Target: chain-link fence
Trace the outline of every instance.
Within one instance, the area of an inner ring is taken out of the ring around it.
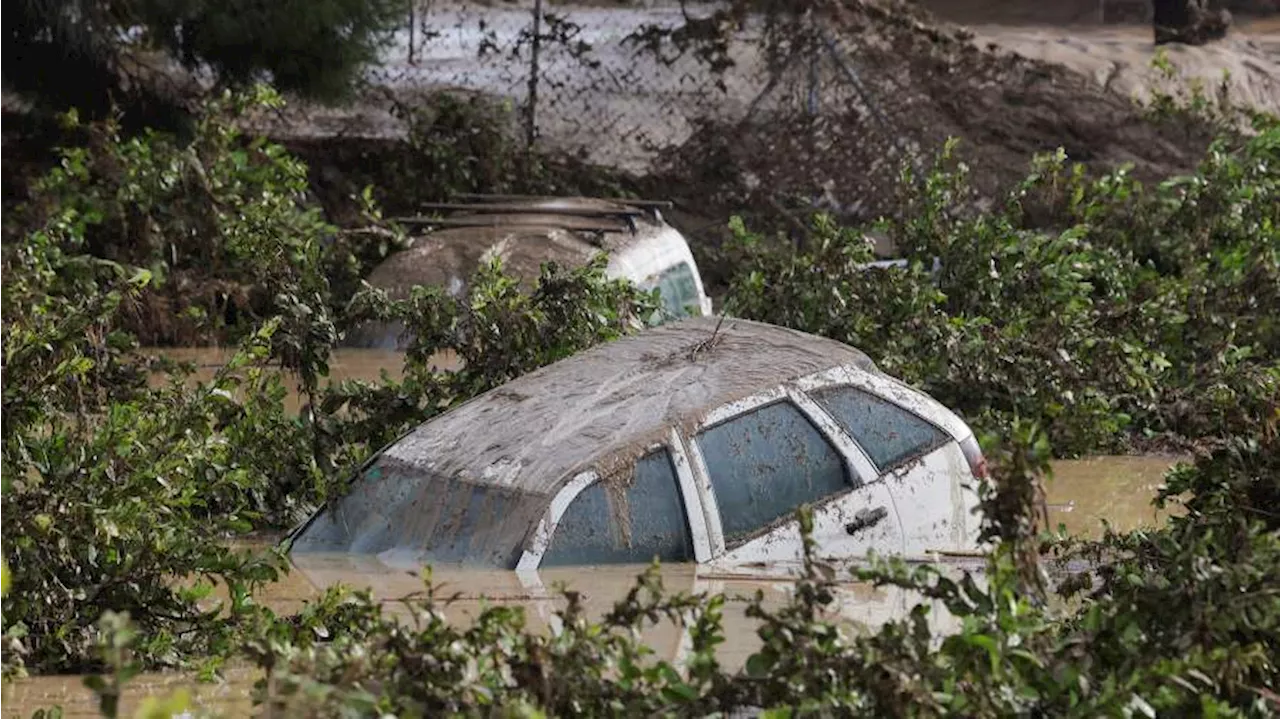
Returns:
[[[688,19],[678,4],[624,7],[561,4],[544,0],[491,3],[427,0],[405,13],[409,22],[380,72],[380,81],[404,91],[449,88],[476,91],[510,99],[518,111],[523,136],[548,148],[584,153],[593,163],[644,172],[658,150],[683,142],[692,132],[691,119],[710,115],[728,117],[741,113],[742,100],[759,81],[746,37],[736,42],[742,64],[724,78],[725,85],[692,56],[662,57],[642,51],[633,38],[648,27],[678,28]]]
[[[813,12],[794,12],[790,5],[776,16],[736,15],[729,31],[698,37],[694,30],[723,5],[673,0],[626,6],[540,1],[416,0],[375,82],[404,96],[451,87],[508,99],[525,140],[542,148],[582,154],[589,162],[650,176],[680,166],[678,176],[719,192],[736,192],[725,204],[741,207],[758,187],[766,187],[765,202],[821,207],[864,216],[883,209],[904,165],[921,166],[948,136],[962,136],[994,177],[1021,173],[1031,152],[1050,149],[1085,133],[1105,145],[1134,112],[1126,102],[1057,67],[987,51],[956,30],[934,26],[910,4],[895,0],[806,3]],[[1143,163],[1148,148],[1167,148],[1145,137],[1125,138],[1124,159]],[[1129,0],[1098,2],[1101,11]]]

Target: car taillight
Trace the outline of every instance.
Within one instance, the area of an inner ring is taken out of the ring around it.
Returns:
[[[961,443],[961,448],[974,476],[979,479],[986,479],[988,476],[988,468],[986,460],[981,450],[975,437],[971,435]]]

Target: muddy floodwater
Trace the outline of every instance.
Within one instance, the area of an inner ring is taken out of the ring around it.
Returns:
[[[1099,457],[1054,462],[1053,477],[1046,488],[1050,522],[1075,534],[1099,536],[1105,519],[1119,530],[1154,525],[1162,518],[1149,504],[1167,471],[1180,458],[1165,456]],[[457,597],[443,610],[453,621],[466,622],[492,602],[515,603],[525,608],[531,630],[544,631],[555,626],[554,611],[565,604],[554,589],[559,584],[582,591],[588,614],[598,617],[624,596],[643,567],[559,568],[528,573],[489,571],[435,571],[442,596]],[[294,612],[323,588],[335,584],[369,588],[391,614],[402,615],[407,611],[399,600],[421,589],[421,577],[405,568],[382,565],[376,558],[344,555],[308,555],[281,581],[264,589],[257,599],[281,614]],[[722,661],[729,667],[740,666],[757,646],[754,622],[745,616],[748,599],[760,589],[768,606],[785,603],[793,585],[787,578],[743,578],[712,575],[691,565],[673,565],[663,569],[663,581],[670,591],[725,594],[729,599],[724,611],[726,644],[721,648]],[[222,682],[201,684],[181,673],[146,673],[130,683],[121,714],[130,716],[141,699],[185,688],[192,696],[192,709],[229,717],[251,715],[253,684],[261,674],[247,666],[231,666]],[[78,676],[49,676],[6,682],[3,688],[3,717],[30,717],[37,709],[60,705],[67,717],[97,717],[96,701]],[[877,588],[851,582],[841,586],[831,616],[854,628],[869,627],[904,614],[919,598],[898,588]],[[331,379],[377,380],[384,371],[394,379],[402,375],[402,354],[378,350],[338,350],[331,364]],[[680,661],[685,635],[679,626],[667,624],[647,629],[643,638],[664,659]],[[224,349],[148,350],[198,364],[197,379],[208,380],[231,352]],[[957,560],[953,570],[978,569],[976,561]],[[937,606],[938,630],[947,630],[945,613]],[[287,402],[294,411],[300,403],[292,392]]]
[[[1048,515],[1052,528],[1062,523],[1072,535],[1096,537],[1101,536],[1104,519],[1119,531],[1157,525],[1169,514],[1169,509],[1158,511],[1151,504],[1167,470],[1179,461],[1190,458],[1171,456],[1108,456],[1056,461],[1052,464],[1053,477],[1046,485]]]
[[[332,353],[329,369],[329,380],[335,383],[348,379],[362,380],[373,382],[379,381],[384,372],[393,380],[403,379],[404,353],[392,350],[339,348]],[[191,377],[192,381],[209,382],[234,354],[234,348],[204,347],[200,348],[142,348],[140,352],[149,355],[163,356],[174,360],[193,363],[197,369]],[[285,400],[286,410],[297,413],[302,403],[297,391],[297,378],[286,374],[284,383],[289,392]],[[456,369],[461,365],[453,352],[442,352],[434,357],[432,363],[435,368],[443,370]],[[162,381],[162,377],[157,376],[156,381]]]
[[[1154,525],[1161,518],[1149,504],[1165,473],[1178,457],[1099,457],[1055,462],[1047,493],[1051,523],[1062,523],[1073,533],[1098,536],[1104,519],[1120,530]],[[465,623],[492,602],[516,603],[525,608],[531,630],[544,631],[555,624],[554,611],[565,603],[553,589],[559,584],[582,591],[588,615],[599,617],[626,594],[642,567],[559,568],[528,573],[492,571],[435,571],[441,596],[456,597],[443,611],[452,620]],[[383,565],[376,558],[344,555],[309,555],[281,581],[264,589],[257,599],[281,614],[294,612],[324,587],[337,584],[369,588],[391,614],[404,615],[406,610],[398,600],[422,589],[420,577],[404,568]],[[784,578],[747,579],[709,574],[691,565],[673,565],[663,569],[664,584],[670,591],[724,593],[729,599],[724,611],[726,644],[721,648],[722,661],[729,667],[740,666],[757,646],[754,622],[744,615],[748,600],[758,589],[764,593],[766,604],[777,606],[786,601],[793,583]],[[193,708],[225,716],[251,715],[253,684],[261,675],[250,667],[234,666],[227,671],[225,681],[203,685],[180,673],[156,673],[139,676],[129,686],[122,715],[130,715],[142,698],[184,688],[191,692]],[[30,717],[38,708],[61,705],[67,717],[98,717],[95,701],[78,676],[49,676],[7,682],[3,689],[3,717]],[[869,627],[904,614],[919,598],[898,588],[878,588],[851,582],[840,587],[832,616],[852,627]],[[678,662],[682,653],[683,631],[668,623],[647,630],[643,638],[661,657]],[[334,365],[356,372],[376,369],[380,361],[371,354],[367,360]],[[939,618],[938,630],[947,630],[940,606],[930,613]],[[951,567],[957,571],[980,566],[971,560]]]

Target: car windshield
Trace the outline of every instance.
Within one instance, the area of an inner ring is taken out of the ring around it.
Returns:
[[[658,288],[662,306],[658,320],[665,321],[686,316],[701,314],[701,304],[693,269],[687,262],[681,262],[660,273],[656,278],[645,285],[644,289]]]
[[[520,558],[527,529],[545,512],[546,501],[509,487],[475,483],[433,476],[418,466],[384,456],[374,461],[354,484],[351,492],[332,504],[299,532],[293,542],[293,552],[403,553],[425,563],[513,569]]]

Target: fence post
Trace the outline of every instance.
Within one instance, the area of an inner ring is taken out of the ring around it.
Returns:
[[[809,59],[808,72],[808,83],[807,106],[808,112],[811,117],[817,117],[819,110],[819,78],[818,57],[816,52],[811,51],[813,53]]]
[[[531,50],[530,75],[528,82],[528,94],[526,114],[526,139],[527,147],[532,148],[536,137],[536,115],[538,84],[540,72],[539,62],[540,58],[542,11],[542,0],[534,0],[533,13],[532,45]]]
[[[408,64],[413,64],[413,31],[417,26],[417,18],[413,17],[413,13],[417,8],[417,0],[408,0]]]

